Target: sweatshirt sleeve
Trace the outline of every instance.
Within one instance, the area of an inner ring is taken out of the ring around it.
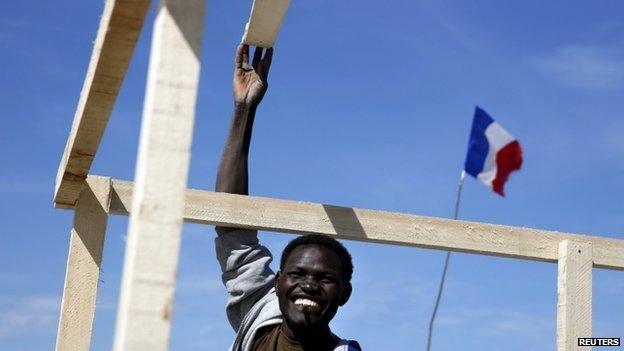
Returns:
[[[222,271],[222,280],[228,293],[226,308],[228,319],[234,330],[238,330],[240,323],[255,303],[259,300],[273,287],[275,274],[269,266],[273,256],[267,248],[259,244],[257,236],[257,231],[240,229],[217,236],[215,240],[217,257]]]

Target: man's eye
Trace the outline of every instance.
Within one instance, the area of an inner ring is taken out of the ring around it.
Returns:
[[[302,273],[298,272],[291,272],[287,273],[289,275],[287,276],[298,278],[296,277],[301,277],[302,275]]]

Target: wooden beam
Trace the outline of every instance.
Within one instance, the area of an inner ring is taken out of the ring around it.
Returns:
[[[108,217],[107,210],[103,205],[108,203],[110,191],[110,179],[103,177],[94,177],[90,176],[87,180],[88,186],[83,189],[78,199],[75,210],[73,226],[71,230],[70,242],[59,324],[55,350],[60,351],[88,351],[90,346],[97,294],[98,285],[104,240]]]
[[[597,268],[624,270],[624,240],[602,237],[571,234],[542,230],[446,219],[380,211],[335,206],[313,203],[219,193],[187,189],[186,194],[184,219],[189,222],[234,227],[241,227],[278,232],[304,234],[317,233],[337,236],[344,239],[489,255],[558,263],[558,245],[563,239],[593,243],[593,266]],[[111,214],[128,215],[133,187],[132,182],[113,180],[110,208]]]
[[[254,0],[249,20],[246,26],[243,38],[243,43],[256,46],[269,48],[273,46],[283,22],[291,0]]]
[[[106,0],[91,58],[72,126],[58,170],[55,187],[54,202],[61,206],[73,206],[80,193],[94,158],[134,51],[151,1],[147,0]]]
[[[557,334],[557,351],[591,350],[591,347],[578,347],[577,339],[583,337],[591,337],[592,329],[592,243],[567,240],[563,240],[559,245],[558,274]]]
[[[168,349],[180,242],[184,202],[184,194],[187,183],[191,144],[200,67],[200,52],[204,22],[205,0],[161,0],[154,25],[137,165],[135,178],[137,182],[132,205],[133,212],[130,217],[114,345],[115,351],[164,351]]]

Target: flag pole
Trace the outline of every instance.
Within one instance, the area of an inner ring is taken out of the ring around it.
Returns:
[[[432,330],[442,294],[451,253],[451,252],[447,250],[444,265],[436,299],[434,307],[429,324],[427,342],[426,351],[430,351],[432,334]],[[461,194],[466,173],[464,169],[462,169],[459,179],[458,183],[458,187],[456,196],[456,200],[453,219],[457,220],[458,216],[460,203],[461,199]]]

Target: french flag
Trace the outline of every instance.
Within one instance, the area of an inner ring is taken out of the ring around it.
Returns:
[[[464,168],[467,173],[478,179],[486,185],[492,188],[499,195],[504,196],[504,186],[509,177],[510,173],[521,168],[522,162],[522,150],[518,141],[482,109],[477,106],[475,112],[473,123],[470,136],[467,155]]]

